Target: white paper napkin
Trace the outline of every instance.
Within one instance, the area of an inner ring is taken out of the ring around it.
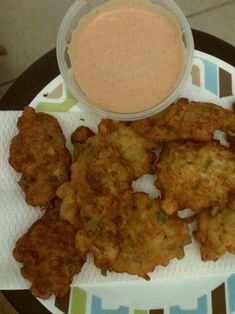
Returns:
[[[24,195],[21,189],[17,183],[19,181],[20,175],[15,172],[8,163],[9,153],[9,145],[12,137],[18,133],[16,126],[18,117],[23,113],[19,111],[0,111],[0,289],[23,289],[29,286],[28,282],[21,277],[20,272],[20,268],[21,264],[16,262],[12,256],[12,251],[15,245],[16,240],[26,232],[32,224],[35,221],[41,217],[42,211],[38,208],[34,208],[27,205],[24,199]],[[68,147],[71,151],[70,135],[80,124],[89,125],[94,131],[98,131],[96,127],[99,119],[97,116],[93,116],[89,114],[75,113],[58,113],[53,115],[58,119],[60,124],[62,127],[68,143]],[[81,119],[85,119],[85,121],[79,120]]]
[[[22,278],[20,274],[20,270],[21,264],[16,262],[12,256],[12,251],[17,239],[26,232],[33,222],[37,220],[42,214],[41,209],[28,206],[25,202],[23,193],[17,183],[19,176],[8,164],[9,150],[9,145],[12,137],[17,133],[16,124],[21,112],[10,111],[0,112],[0,289],[24,289],[29,287],[30,283]],[[217,262],[201,262],[198,244],[194,243],[185,247],[185,257],[180,261],[176,260],[172,260],[168,267],[158,267],[151,275],[152,280],[187,277],[235,272],[235,255],[228,253]],[[80,274],[74,278],[73,285],[84,284],[89,285],[102,284],[122,281],[143,281],[143,279],[125,274],[109,273],[106,277],[102,276],[100,272],[94,265],[92,259],[90,255]],[[71,149],[70,136],[73,131],[80,125],[87,125],[97,132],[97,125],[99,117],[86,113],[73,112],[69,113],[57,113],[53,114],[58,120],[63,130],[68,141],[68,148]],[[149,192],[151,196],[156,195],[156,190],[152,187],[153,177],[146,175],[134,184],[134,190]],[[213,101],[228,109],[231,108],[231,104],[235,101],[235,96]],[[221,132],[216,135],[221,137]]]

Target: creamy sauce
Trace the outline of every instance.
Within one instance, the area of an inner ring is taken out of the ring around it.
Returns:
[[[115,0],[97,8],[81,19],[77,28],[73,31],[71,43],[69,47],[69,54],[74,74],[81,88],[96,107],[119,113],[129,113],[142,111],[161,103],[175,88],[183,71],[185,57],[183,53],[185,49],[179,24],[175,17],[169,12],[159,6],[153,5],[145,0]]]

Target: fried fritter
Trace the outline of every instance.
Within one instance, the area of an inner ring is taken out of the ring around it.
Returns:
[[[73,164],[71,168],[71,181],[65,183],[58,189],[57,194],[62,200],[61,211],[61,216],[79,229],[76,235],[77,249],[83,254],[93,252],[95,265],[104,273],[108,270],[133,273],[147,278],[147,273],[153,270],[158,264],[167,265],[171,259],[175,257],[179,258],[183,257],[183,246],[190,242],[187,225],[176,217],[168,218],[160,209],[159,202],[148,199],[147,195],[141,193],[133,194],[132,187],[132,180],[148,171],[152,172],[151,168],[155,159],[151,151],[157,144],[153,141],[142,140],[127,124],[104,119],[99,126],[99,134],[95,136],[88,130],[83,128],[77,129],[72,137],[76,152]],[[146,235],[145,249],[140,247],[139,238],[146,222],[145,219],[139,230],[133,229],[137,220],[141,220],[142,210],[144,215],[153,215],[154,221],[150,217],[149,231]],[[153,247],[156,251],[156,245],[162,253],[157,252],[150,256],[145,264],[132,262],[133,255],[139,254],[143,260]],[[126,251],[131,231],[135,237],[133,241],[134,251]],[[175,237],[174,230],[178,230],[178,226],[183,229],[179,237]],[[166,227],[158,228],[156,218],[161,220],[160,225],[164,222]],[[148,240],[154,238],[154,231],[157,236],[154,246],[152,242],[148,245]],[[127,257],[127,253],[132,255]]]
[[[60,218],[59,213],[60,201],[56,200],[53,205],[46,209],[44,216],[39,220],[33,224],[29,231],[19,239],[13,252],[14,258],[19,262],[24,263],[21,272],[23,277],[32,282],[31,291],[34,296],[46,299],[53,294],[59,297],[61,297],[68,293],[70,284],[74,275],[80,271],[84,262],[84,258],[75,248],[75,228]]]
[[[90,141],[86,143],[86,149],[82,150],[77,157],[71,168],[71,181],[65,183],[58,188],[57,194],[62,200],[60,212],[62,217],[78,228],[77,242],[82,238],[82,243],[78,243],[78,248],[85,253],[89,251],[93,252],[99,264],[106,263],[106,259],[115,257],[116,237],[117,231],[126,223],[127,217],[132,206],[132,181],[134,176],[131,169],[118,151],[109,144],[101,142],[99,137],[93,137]]]
[[[56,190],[60,184],[68,180],[70,171],[71,159],[69,152],[65,146],[66,143],[64,135],[58,122],[54,117],[44,113],[36,113],[34,109],[29,107],[25,107],[23,114],[19,119],[17,125],[19,132],[11,141],[9,162],[14,169],[22,174],[19,184],[24,192],[27,203],[33,206],[46,206],[55,196]]]
[[[95,204],[101,207],[104,212],[101,214],[105,216],[106,211],[108,216],[111,213],[110,208],[111,204],[121,200],[124,194],[131,189],[133,174],[131,169],[122,157],[119,152],[110,145],[104,144],[95,141],[99,138],[94,137],[94,141],[88,143],[85,149],[77,156],[77,160],[72,164],[71,171],[71,181],[65,183],[60,186],[57,191],[57,196],[63,199],[61,207],[61,214],[63,218],[68,220],[72,224],[76,224],[76,213],[81,214],[82,208],[88,204],[92,204],[91,209]],[[71,210],[75,213],[71,219],[69,217]]]
[[[194,234],[196,239],[201,245],[201,254],[204,261],[212,260],[216,261],[227,252],[235,254],[235,211],[231,210],[226,207],[221,208],[219,207],[214,207],[214,208],[206,210],[196,215],[196,218],[198,226]]]
[[[167,216],[161,209],[159,200],[155,199],[150,199],[146,193],[134,193],[134,208],[129,216],[128,223],[119,233],[119,239],[120,251],[116,259],[111,264],[109,270],[113,270],[121,273],[126,272],[130,274],[137,275],[149,280],[148,273],[153,271],[157,265],[167,266],[171,259],[175,258],[180,259],[184,257],[184,246],[191,243],[191,239],[187,224],[176,216]]]
[[[196,212],[212,206],[225,206],[229,199],[231,194],[235,192],[235,156],[233,152],[218,143],[217,141],[205,143],[181,142],[174,142],[166,144],[160,156],[160,159],[156,167],[156,172],[158,176],[156,183],[157,188],[159,188],[162,194],[162,205],[163,209],[166,213],[171,214],[181,209],[189,208]]]
[[[153,271],[157,265],[167,266],[171,259],[176,258],[181,259],[184,255],[184,246],[192,242],[190,237],[187,224],[182,220],[175,216],[168,217],[161,209],[159,200],[150,199],[145,193],[135,193],[133,196],[133,207],[130,211],[127,222],[122,228],[117,229],[116,234],[107,233],[105,237],[100,238],[101,229],[90,232],[84,228],[83,232],[78,232],[76,236],[76,243],[82,254],[86,252],[91,251],[94,255],[94,261],[97,267],[101,268],[103,275],[108,271],[115,271],[121,273],[127,272],[127,273],[140,276],[146,279],[149,279],[148,273]]]
[[[158,145],[154,140],[148,140],[144,139],[140,136],[130,127],[126,123],[122,122],[115,121],[108,119],[106,119],[101,121],[98,127],[99,129],[99,134],[94,136],[94,133],[88,128],[83,126],[78,128],[72,135],[71,139],[74,146],[73,159],[75,162],[80,152],[87,149],[87,147],[99,146],[104,144],[108,145],[112,145],[122,156],[122,158],[128,162],[130,167],[133,169],[134,179],[136,179],[147,173],[153,174],[154,172],[153,166],[157,157],[153,151]]]
[[[117,232],[125,225],[132,208],[132,182],[135,177],[134,171],[129,161],[125,159],[122,153],[112,142],[109,134],[99,134],[94,136],[92,131],[84,127],[80,127],[72,134],[72,141],[74,145],[73,162],[71,169],[71,181],[65,183],[58,189],[57,194],[62,200],[61,211],[60,209],[61,216],[79,229],[76,238],[78,248],[85,255],[89,250],[94,254],[95,262],[99,266],[104,269],[108,263],[115,258],[118,253],[118,243]]]
[[[81,254],[85,254],[92,251],[94,258],[94,262],[97,267],[100,268],[103,275],[106,275],[106,273],[112,263],[117,257],[119,253],[119,242],[117,228],[113,229],[113,231],[105,231],[105,226],[103,223],[104,229],[100,228],[100,225],[96,226],[92,225],[92,230],[89,231],[90,225],[85,224],[84,228],[80,228],[76,235],[76,246],[80,253]]]
[[[95,136],[95,133],[89,128],[84,126],[80,126],[75,130],[71,136],[71,141],[73,145],[73,160],[76,161],[80,152],[85,149],[86,145],[85,145],[87,140],[91,137]]]
[[[140,135],[145,138],[161,142],[165,142],[183,139],[188,139],[200,141],[209,141],[213,139],[213,134],[216,129],[226,132],[230,131],[235,133],[235,113],[232,112],[214,104],[210,103],[194,102],[190,102],[186,99],[180,99],[174,104],[162,112],[152,117],[130,123],[131,127]]]
[[[78,143],[83,144],[91,137],[95,135],[95,134],[90,128],[83,126],[81,126],[75,130],[71,136],[71,141],[73,145]]]
[[[116,148],[118,149],[123,156],[124,159],[128,161],[134,172],[135,178],[136,179],[145,174],[148,173],[152,174],[154,172],[153,168],[156,158],[155,154],[152,151],[159,145],[153,140],[148,140],[143,138],[136,133],[127,123],[115,121],[108,119],[106,119],[101,121],[98,127],[99,129],[99,134],[104,137],[110,143]]]

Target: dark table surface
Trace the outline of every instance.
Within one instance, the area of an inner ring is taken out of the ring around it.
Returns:
[[[25,105],[29,104],[36,95],[53,79],[59,74],[59,71],[56,59],[56,52],[54,48],[34,63],[24,72],[18,78],[2,98],[0,101],[0,110],[21,110]],[[195,43],[195,49],[207,53],[216,57],[234,66],[235,66],[235,47],[222,40],[203,32],[197,30],[193,30],[193,34]],[[1,291],[3,294],[17,311],[21,314],[46,314],[51,313],[46,309],[32,296],[28,290],[22,290],[18,291]]]

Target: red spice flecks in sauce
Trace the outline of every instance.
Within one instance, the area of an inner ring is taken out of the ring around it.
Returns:
[[[97,107],[120,113],[129,113],[141,111],[150,108],[163,101],[173,90],[176,86],[183,70],[185,58],[185,48],[179,23],[172,14],[159,6],[153,5],[145,0],[115,0],[93,10],[81,20],[76,30],[73,31],[71,44],[68,48],[74,74],[80,86],[87,96]]]

